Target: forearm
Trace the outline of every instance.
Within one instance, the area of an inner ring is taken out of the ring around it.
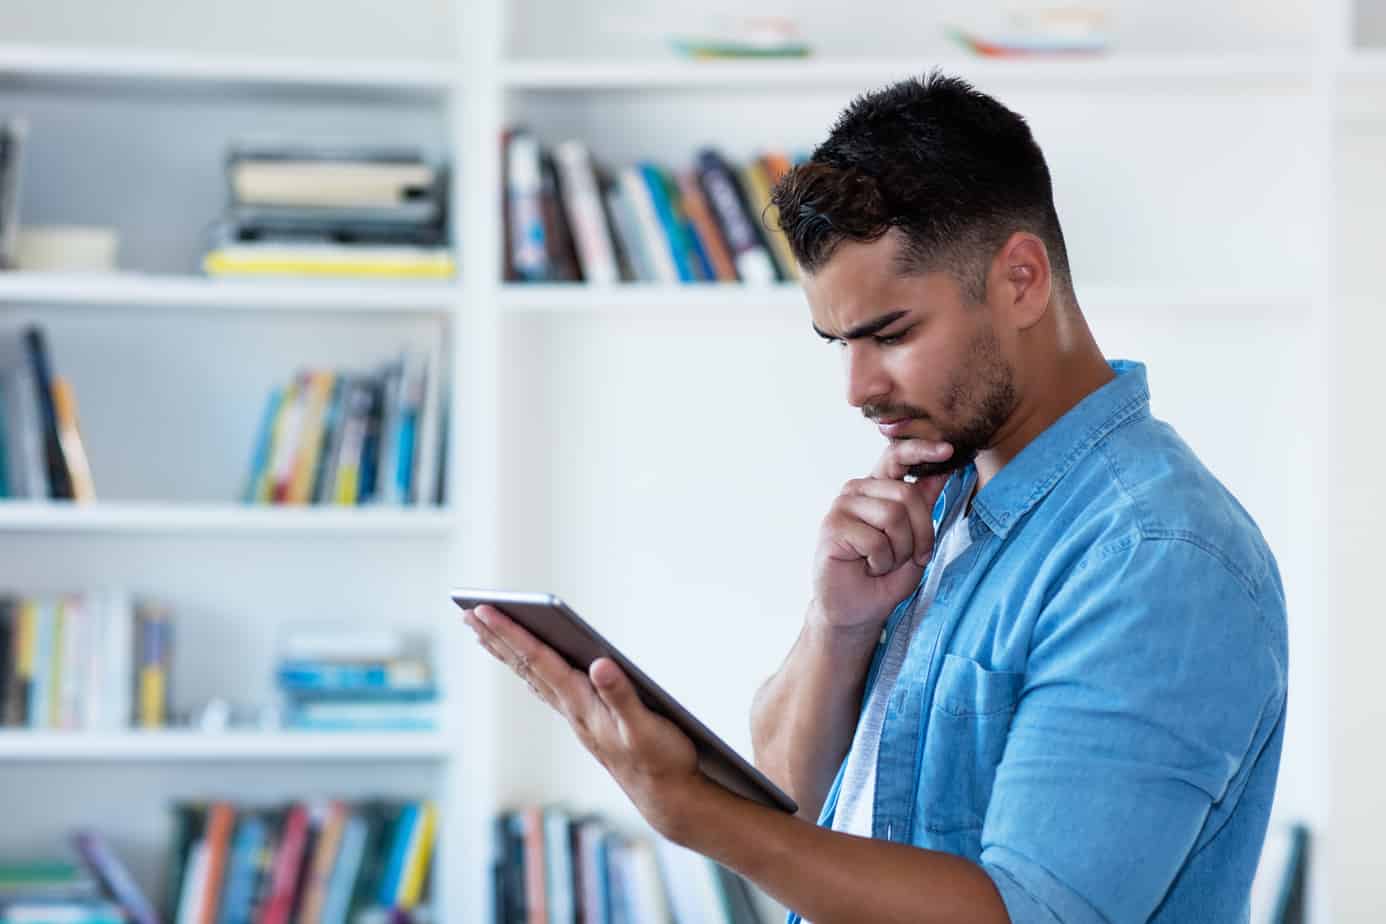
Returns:
[[[800,815],[811,820],[817,817],[837,768],[850,746],[860,708],[867,668],[879,637],[879,626],[850,630],[827,628],[811,608],[799,637],[780,669],[758,692],[752,708],[752,739],[756,766],[788,792],[800,804]]]
[[[935,924],[1009,924],[1009,915],[990,877],[977,864],[950,854],[835,832],[737,797],[708,782],[694,797],[696,825],[675,834],[680,842],[745,876],[777,900],[815,924]]]

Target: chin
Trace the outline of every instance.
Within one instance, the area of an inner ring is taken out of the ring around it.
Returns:
[[[977,454],[974,450],[961,453],[955,452],[953,456],[946,460],[939,462],[927,462],[919,463],[909,466],[907,474],[917,479],[925,477],[950,474],[964,468],[973,462]]]

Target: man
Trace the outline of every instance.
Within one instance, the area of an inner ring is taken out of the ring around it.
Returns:
[[[657,831],[742,873],[811,922],[1242,922],[1271,804],[1283,736],[1287,656],[1284,599],[1276,564],[1252,520],[1169,427],[1150,416],[1144,367],[1104,361],[1076,302],[1046,163],[1023,119],[961,81],[937,76],[900,83],[854,101],[810,160],[781,181],[774,200],[802,272],[815,330],[845,352],[848,401],[877,423],[889,444],[873,476],[848,482],[822,523],[812,595],[799,640],[755,701],[752,726],[757,765],[801,804],[796,819],[732,796],[698,775],[688,739],[640,705],[625,677],[609,660],[577,673],[493,609],[467,614],[483,643],[563,713]]]

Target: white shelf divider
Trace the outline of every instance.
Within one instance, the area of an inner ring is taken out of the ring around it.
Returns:
[[[455,517],[448,508],[292,506],[258,506],[231,504],[197,504],[100,502],[89,504],[62,502],[1,501],[0,506],[0,533],[185,534],[234,535],[283,534],[307,536],[354,537],[381,535],[447,537]]]
[[[222,733],[176,730],[112,732],[6,730],[0,733],[0,760],[40,762],[68,761],[103,762],[223,761],[228,760],[259,761],[295,760],[424,761],[446,761],[451,755],[446,739],[439,732],[275,732],[231,731]]]
[[[0,274],[0,304],[26,303],[50,305],[165,307],[191,310],[314,311],[337,313],[444,314],[454,311],[461,293],[454,283],[309,280],[218,279],[192,276],[166,276],[137,273],[44,273],[19,271]]]
[[[25,77],[79,81],[128,82],[175,81],[228,86],[249,85],[317,87],[329,90],[370,90],[398,93],[445,94],[453,86],[451,64],[442,61],[344,60],[211,56],[152,50],[137,51],[82,47],[0,45],[0,81],[7,77]]]

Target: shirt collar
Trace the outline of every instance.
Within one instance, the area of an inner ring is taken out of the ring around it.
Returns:
[[[1149,392],[1145,366],[1137,362],[1118,360],[1109,363],[1117,377],[1084,398],[1023,448],[974,498],[972,512],[993,532],[1002,537],[1108,434],[1129,420],[1149,413]],[[964,499],[970,494],[977,477],[974,464],[954,474],[944,492],[950,506],[957,499]]]

